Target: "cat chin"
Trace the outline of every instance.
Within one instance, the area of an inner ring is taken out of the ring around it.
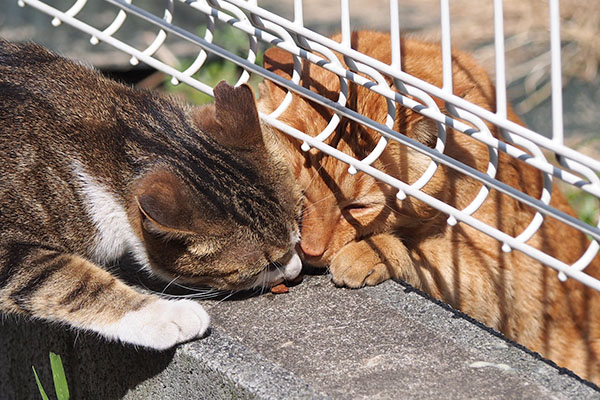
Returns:
[[[294,253],[290,260],[286,264],[279,267],[267,267],[257,275],[253,282],[249,285],[249,289],[260,287],[270,287],[285,281],[290,281],[296,278],[300,273],[302,269],[302,262],[298,254]]]

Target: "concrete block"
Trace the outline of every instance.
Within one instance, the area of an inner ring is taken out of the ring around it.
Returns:
[[[39,399],[31,365],[35,366],[48,393],[53,390],[47,353],[52,351],[62,356],[73,399],[350,399],[389,399],[408,398],[431,399],[541,399],[592,399],[600,396],[591,384],[586,383],[450,308],[396,282],[387,282],[376,287],[353,290],[335,288],[326,276],[308,276],[304,282],[283,295],[266,294],[242,299],[219,301],[203,301],[214,321],[210,333],[204,338],[165,352],[157,352],[110,343],[83,332],[72,332],[40,322],[5,319],[0,327],[0,399]]]

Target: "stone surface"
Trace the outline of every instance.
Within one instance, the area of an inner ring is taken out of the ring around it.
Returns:
[[[37,389],[31,368],[34,364],[48,392],[52,387],[48,357],[49,350],[60,354],[63,358],[73,398],[100,399],[196,398],[201,399],[319,399],[392,399],[396,398],[445,399],[590,399],[599,397],[600,393],[573,376],[450,308],[396,282],[388,282],[376,287],[354,290],[335,288],[326,276],[307,276],[304,282],[282,295],[265,294],[241,299],[221,301],[203,301],[214,321],[210,334],[204,338],[161,353],[105,342],[85,333],[74,333],[39,322],[4,320],[0,328],[0,392],[3,399],[38,398]]]

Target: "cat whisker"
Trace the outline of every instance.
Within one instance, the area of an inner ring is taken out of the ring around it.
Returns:
[[[202,299],[200,300],[210,299],[222,296],[226,294],[226,298],[230,297],[232,291],[226,290],[215,290],[213,291],[208,291],[205,293],[193,293],[185,295],[180,295],[175,297],[181,298],[190,299]]]
[[[305,214],[314,211],[311,209],[315,209],[317,205],[335,196],[335,195],[336,194],[332,193],[322,198],[317,201],[307,205],[305,204],[302,213],[304,216]]]
[[[305,187],[303,191],[302,190],[303,194],[304,194],[308,188],[316,179],[319,175],[319,173],[323,167],[322,163],[317,170],[316,170],[311,179]]]
[[[362,174],[356,178],[357,182],[355,183],[361,183],[361,181],[369,179],[371,180],[370,185],[367,189],[368,189],[377,183],[377,181],[369,175],[367,174]],[[313,203],[306,207],[313,207],[326,200],[327,200],[336,195],[336,192],[330,192],[329,194],[323,197],[317,201]],[[314,180],[314,176],[312,180],[311,178],[311,182]],[[309,185],[310,187],[310,182],[307,186],[307,189]]]
[[[263,272],[262,277],[262,282],[260,286],[260,295],[263,295],[267,284],[266,281],[267,274]],[[269,257],[267,255],[267,260],[271,265],[271,261]]]
[[[199,298],[206,299],[218,297],[230,292],[227,290],[223,290],[212,288],[190,288],[174,283],[175,286],[179,286],[185,289],[192,290],[196,293],[186,294],[175,294],[165,293],[168,286],[174,282],[172,281],[162,290],[164,291],[159,292],[150,288],[145,284],[141,281],[138,281],[140,285],[150,293],[158,295],[163,298],[182,299],[190,298],[194,298],[199,299]]]
[[[165,296],[169,298],[188,299],[208,299],[215,298],[225,295],[223,294],[228,294],[231,292],[228,290],[209,289],[203,293],[198,292],[189,294],[177,295],[166,294]]]
[[[228,299],[239,292],[239,290],[231,290],[228,295],[224,296],[224,297],[216,302],[212,305],[208,307],[206,307],[210,310],[211,310],[218,305],[224,301]]]
[[[280,272],[283,277],[284,273],[282,269],[283,265],[279,262],[275,261],[277,262],[272,262],[271,265],[272,265]]]
[[[163,295],[164,293],[168,288],[171,284],[173,284],[179,277],[180,279],[180,275],[178,275],[169,282],[168,283],[163,289],[162,291]]]
[[[80,330],[75,330],[75,334],[74,345],[76,345],[79,339],[80,335]]]
[[[397,210],[394,209],[394,208],[387,204],[383,204],[384,207],[393,213],[397,215],[398,215],[402,216],[403,214]]]
[[[207,290],[206,288],[200,287],[193,287],[184,285],[179,283],[173,282],[173,285],[186,290],[194,292],[201,292]],[[211,288],[208,288],[208,289],[213,290],[213,291],[218,289]]]
[[[312,220],[319,221],[325,220],[325,216],[321,216],[323,217],[313,217]],[[307,216],[310,212],[310,211],[306,213],[301,216],[303,217]]]
[[[317,201],[307,206],[306,205],[306,209],[310,208],[311,207],[315,208],[318,204],[322,202],[331,198],[332,197],[334,197],[334,195],[333,193],[329,195],[324,197]]]

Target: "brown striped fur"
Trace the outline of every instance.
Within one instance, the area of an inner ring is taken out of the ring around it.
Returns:
[[[377,284],[389,278],[401,279],[502,332],[507,336],[595,383],[600,383],[600,294],[573,280],[561,283],[555,271],[517,251],[504,253],[499,242],[462,223],[452,227],[446,223],[447,216],[415,199],[397,200],[395,190],[365,174],[349,175],[347,165],[314,149],[305,154],[296,140],[280,132],[283,150],[305,195],[301,245],[306,263],[329,268],[336,284],[355,288]],[[495,111],[495,90],[486,72],[465,53],[453,52],[454,93],[488,110]],[[583,234],[547,216],[544,224],[529,244],[567,263],[572,263],[582,255],[588,242]],[[534,211],[493,189],[489,197],[473,216],[515,237],[528,225]],[[405,38],[402,42],[402,70],[437,86],[441,86],[441,51],[438,45]],[[479,191],[480,184],[442,165],[423,191],[460,209],[468,205]],[[429,159],[392,140],[374,166],[405,182],[413,183],[427,167]],[[324,129],[332,115],[330,110],[294,95],[292,103],[279,119],[313,137]],[[375,132],[344,119],[326,143],[360,159],[370,153],[379,137]],[[539,171],[500,152],[497,179],[536,198],[541,195],[542,181]],[[449,129],[445,153],[483,172],[487,169],[489,155],[486,146],[464,134]],[[395,118],[395,130],[432,147],[437,134],[436,124],[400,105]],[[349,107],[383,125],[387,111],[385,99],[367,89],[350,84]],[[320,67],[304,62],[301,85],[335,101],[340,89],[338,77]],[[389,35],[362,30],[353,34],[351,47],[386,63],[391,61]],[[292,58],[287,52],[274,48],[265,53],[265,66],[284,78],[291,78]],[[281,102],[286,91],[268,81],[261,89],[260,110],[271,113]],[[551,205],[571,215],[572,211],[558,190],[554,188]],[[591,276],[600,277],[599,262],[598,256],[586,270]],[[511,110],[508,115],[513,121],[520,122]],[[497,128],[488,126],[495,136],[499,137]],[[438,100],[438,106],[444,111],[444,104]]]
[[[297,192],[291,175],[263,136],[252,92],[248,86],[234,88],[223,82],[215,88],[215,104],[195,109],[149,91],[135,90],[107,79],[97,72],[31,44],[12,44],[0,39],[0,312],[31,316],[93,330],[105,336],[162,349],[203,332],[209,320],[199,305],[191,302],[159,301],[157,296],[136,292],[105,269],[130,252],[142,267],[168,281],[231,290],[271,284],[285,276],[284,266],[295,258],[297,231]],[[165,329],[157,331],[161,338],[128,337],[119,326],[128,314],[132,325],[125,327],[146,336],[144,324],[153,325],[151,312],[164,313]],[[187,323],[198,317],[197,325]]]

